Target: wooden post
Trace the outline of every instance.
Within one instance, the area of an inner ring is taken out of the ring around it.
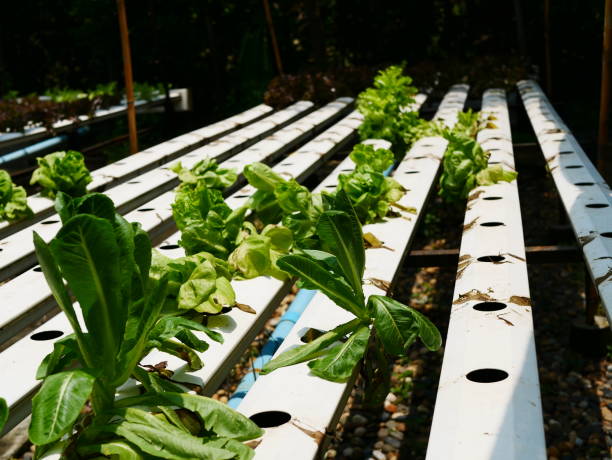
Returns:
[[[607,127],[608,123],[609,101],[610,59],[610,50],[612,43],[612,0],[605,0],[605,6],[603,40],[602,63],[601,86],[600,103],[599,126],[597,157],[598,155],[597,163],[599,171],[606,181],[608,179],[608,172],[606,169],[606,163],[608,136],[608,131]]]
[[[136,117],[134,101],[133,81],[130,46],[125,5],[125,0],[117,0],[118,15],[120,32],[123,58],[127,107],[130,153],[136,153],[138,150],[138,144],[136,122]]]
[[[552,96],[552,76],[551,63],[550,40],[550,0],[544,0],[544,31],[545,53],[545,61],[546,83],[546,91],[549,98],[553,97]]]
[[[263,0],[264,9],[267,23],[271,39],[273,50],[275,56],[275,60],[278,72],[281,76],[284,74],[281,59],[274,28],[268,0]]]

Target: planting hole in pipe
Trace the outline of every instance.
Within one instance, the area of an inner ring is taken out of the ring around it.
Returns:
[[[466,376],[467,379],[473,382],[480,383],[493,383],[501,381],[508,377],[508,373],[502,370],[490,368],[482,368],[484,369],[479,369],[469,372]]]
[[[154,210],[154,208],[141,208],[137,210],[140,212],[146,212]]]
[[[417,157],[412,157],[412,159],[417,160],[427,158],[424,156],[415,156]]]
[[[498,311],[503,309],[506,308],[506,304],[499,302],[494,302],[489,301],[485,302],[480,302],[474,305],[473,308],[474,310],[486,312]]]
[[[419,171],[405,171],[404,174],[415,174],[419,173]]]
[[[254,414],[248,418],[261,428],[267,428],[276,427],[285,424],[291,420],[291,415],[286,412],[280,411],[267,411]]]
[[[343,172],[350,172],[354,170],[350,168],[349,168],[345,168],[340,170]]]
[[[571,151],[562,151],[558,153],[561,155],[573,154],[575,152]]]
[[[579,186],[589,186],[596,185],[592,182],[579,182],[574,184],[574,185]]]
[[[163,250],[167,250],[178,249],[179,247],[179,245],[177,244],[168,244],[166,245],[160,246],[160,249]]]
[[[33,268],[33,271],[38,272],[42,272],[42,268],[39,266],[35,266],[37,267]]]
[[[38,341],[45,341],[55,339],[65,334],[61,331],[55,330],[52,330],[48,331],[44,331],[36,333],[31,336],[30,337],[31,340]]]
[[[580,165],[571,165],[564,167],[567,169],[576,169],[581,168],[584,166]]]
[[[484,222],[480,224],[482,226],[489,227],[504,226],[505,224],[501,222]]]
[[[242,194],[241,195],[237,195],[233,197],[235,198],[246,198],[250,197],[250,195]]]
[[[483,197],[484,200],[498,200],[502,199],[502,197],[496,196],[489,196],[487,197]]]
[[[483,262],[497,263],[501,262],[505,260],[505,257],[504,257],[500,255],[489,255],[487,256],[483,256],[478,258],[477,260]]]
[[[139,181],[129,181],[131,182],[127,182],[127,184],[138,184],[141,182]]]
[[[294,164],[292,163],[284,163],[279,166],[291,166]]]
[[[498,161],[489,161],[488,164],[490,165],[494,165],[499,164],[502,162]]]
[[[327,185],[324,187],[329,188],[335,188],[338,186],[336,185]]]
[[[593,203],[585,205],[588,208],[604,208],[609,207],[609,204],[603,203]]]
[[[600,236],[607,238],[612,238],[612,232],[602,232],[604,233],[600,233]]]
[[[46,225],[55,224],[59,222],[59,220],[48,220],[41,223],[44,225]]]

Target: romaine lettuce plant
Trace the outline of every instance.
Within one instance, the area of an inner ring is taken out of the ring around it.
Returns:
[[[42,188],[41,195],[54,198],[58,192],[62,192],[74,197],[82,196],[87,192],[86,187],[92,180],[90,173],[85,164],[82,153],[72,150],[56,152],[37,158],[38,167],[33,173],[30,184],[39,184]]]
[[[27,195],[25,190],[22,186],[17,186],[12,182],[10,174],[4,170],[0,170],[0,221],[16,221],[33,216],[33,213],[27,203]]]
[[[441,336],[435,326],[421,313],[386,296],[371,295],[366,300],[363,289],[363,277],[365,265],[365,253],[361,226],[346,194],[339,192],[336,198],[335,210],[323,212],[316,229],[325,251],[307,249],[298,254],[289,255],[278,259],[278,266],[285,271],[299,277],[302,287],[319,290],[340,307],[353,314],[355,319],[340,325],[307,344],[292,348],[280,354],[264,366],[262,373],[266,374],[279,368],[307,361],[313,374],[331,381],[346,382],[353,373],[355,366],[367,354],[369,341],[373,341],[372,351],[382,367],[387,365],[383,355],[396,356],[405,355],[409,346],[419,337],[428,349],[435,350],[441,346]]]
[[[123,458],[189,458],[250,459],[254,452],[240,442],[260,436],[263,432],[248,419],[212,399],[182,393],[181,387],[151,370],[140,367],[139,362],[150,349],[157,348],[186,360],[193,370],[202,366],[193,350],[204,350],[208,345],[191,331],[199,331],[218,341],[221,336],[195,321],[170,315],[163,310],[167,304],[168,276],[149,276],[152,255],[149,237],[137,224],[129,223],[115,211],[112,201],[102,194],[93,194],[74,200],[60,193],[55,204],[64,225],[48,245],[34,232],[34,242],[38,260],[55,299],[70,323],[74,333],[55,343],[53,352],[48,355],[38,369],[37,377],[45,380],[32,403],[32,420],[29,431],[30,439],[37,447],[37,457],[50,449],[60,449],[68,459],[102,455]],[[130,398],[115,400],[116,391],[130,376],[141,382],[144,394]],[[78,316],[70,295],[75,297],[81,312]]]

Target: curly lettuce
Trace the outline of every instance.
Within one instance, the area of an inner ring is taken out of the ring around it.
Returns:
[[[27,195],[25,190],[22,186],[17,186],[12,182],[10,174],[4,170],[0,170],[0,221],[16,221],[31,217],[33,213],[27,202]]]
[[[403,66],[391,66],[377,73],[373,86],[360,93],[357,99],[357,110],[365,116],[363,122],[359,128],[359,133],[362,140],[375,138],[387,140],[392,143],[392,148],[397,158],[402,157],[412,139],[409,133],[412,127],[419,123],[419,118],[416,112],[410,111],[409,107],[415,102],[414,96],[417,92],[410,77],[403,75]]]
[[[149,276],[158,280],[165,276],[168,282],[167,297],[164,307],[166,311],[183,310],[194,310],[201,313],[215,314],[221,312],[223,307],[231,307],[236,304],[235,293],[230,283],[232,276],[227,262],[205,252],[174,259],[165,256],[155,249],[152,254],[152,261]]]
[[[227,168],[223,168],[213,159],[207,158],[198,162],[191,168],[184,168],[180,162],[177,163],[170,169],[177,174],[182,184],[188,184],[194,186],[203,184],[208,188],[223,190],[233,184],[236,180],[238,176],[235,170]]]
[[[56,152],[37,158],[38,168],[34,171],[30,181],[30,185],[39,184],[42,188],[41,195],[51,198],[54,198],[59,191],[63,192],[72,197],[79,197],[85,195],[87,192],[86,186],[92,181],[91,175],[85,164],[83,155],[79,152],[72,150]]]

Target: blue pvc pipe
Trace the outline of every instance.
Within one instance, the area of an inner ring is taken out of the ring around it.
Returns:
[[[304,289],[298,291],[294,300],[280,320],[268,341],[264,346],[259,357],[254,362],[252,366],[243,378],[234,393],[229,400],[228,404],[231,408],[236,409],[256,381],[258,373],[255,369],[262,369],[265,364],[270,361],[273,355],[280,346],[310,302],[314,296],[319,291]],[[387,169],[382,173],[388,177],[396,166],[395,162]]]
[[[252,367],[242,380],[234,393],[227,403],[232,408],[237,408],[240,403],[255,382],[257,377],[257,372],[253,369],[261,369],[266,363],[270,361],[273,355],[289,333],[317,291],[316,290],[300,289],[294,300],[279,321],[268,341],[264,346],[259,357],[254,362]]]
[[[62,134],[31,145],[29,146],[0,156],[0,164],[7,163],[30,155],[34,155],[62,144],[68,140],[69,136],[66,134]],[[89,131],[89,126],[81,126],[76,130],[76,134],[80,135]]]

